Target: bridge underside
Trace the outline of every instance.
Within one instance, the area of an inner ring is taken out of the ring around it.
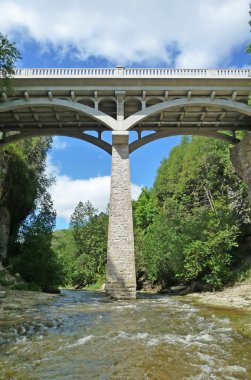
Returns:
[[[176,135],[198,135],[218,138],[224,140],[234,143],[238,142],[235,136],[237,130],[250,130],[250,116],[218,106],[204,105],[187,105],[181,106],[177,106],[170,109],[166,109],[153,115],[148,116],[142,121],[134,125],[130,130],[138,134],[132,134],[132,138],[129,147],[130,153],[145,144],[160,138]],[[25,138],[37,136],[66,136],[80,139],[91,143],[98,146],[111,154],[112,150],[111,144],[109,144],[102,138],[105,131],[112,131],[107,126],[85,115],[59,107],[40,106],[26,107],[25,108],[13,109],[1,113],[0,124],[0,146]]]
[[[105,131],[119,130],[135,132],[130,139],[130,152],[147,143],[156,139],[177,134],[196,134],[221,138],[235,142],[235,133],[239,130],[250,130],[250,113],[247,103],[250,86],[246,79],[226,79],[218,78],[214,79],[182,78],[175,79],[169,78],[158,79],[154,77],[137,79],[127,78],[103,78],[81,79],[71,78],[70,83],[68,78],[25,78],[17,76],[14,80],[15,94],[9,97],[4,91],[0,100],[0,145],[26,137],[46,135],[62,135],[78,138],[94,144],[111,154],[113,148],[102,138]]]
[[[45,70],[33,70],[26,72],[19,70],[13,81],[15,94],[11,96],[3,92],[0,102],[0,147],[24,138],[39,136],[68,136],[84,140],[97,146],[112,155],[112,168],[108,249],[107,292],[115,298],[135,298],[135,276],[130,185],[129,154],[145,144],[160,138],[176,135],[199,135],[221,139],[236,145],[239,141],[236,137],[236,131],[251,131],[251,109],[248,105],[248,97],[250,89],[250,72],[246,70],[229,70],[224,74],[199,70],[189,71],[187,77],[177,71],[167,75],[145,75],[146,70],[125,76],[124,71],[119,68],[109,74],[105,73],[98,76],[90,70],[90,74],[70,76],[74,69],[55,77]],[[110,132],[114,138],[107,140],[105,132]]]

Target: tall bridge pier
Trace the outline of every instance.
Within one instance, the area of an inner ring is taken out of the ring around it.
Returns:
[[[108,245],[107,256],[107,279],[105,288],[108,294],[114,298],[125,299],[135,298],[136,292],[136,281],[135,270],[134,247],[133,223],[132,214],[131,189],[130,176],[129,155],[128,132],[113,132],[112,141],[112,157],[111,180],[109,211]]]
[[[251,108],[248,104],[248,96],[250,91],[251,69],[218,69],[214,70],[196,69],[127,69],[120,66],[115,68],[93,69],[82,68],[78,69],[17,69],[13,79],[14,94],[9,94],[3,91],[0,98],[0,148],[21,139],[37,136],[66,136],[76,138],[94,144],[112,156],[111,187],[109,210],[109,220],[106,292],[112,297],[118,299],[132,299],[136,297],[136,287],[133,232],[129,156],[137,149],[154,140],[175,135],[197,135],[220,139],[233,146],[231,156],[237,171],[249,184],[249,190],[251,195],[251,166],[250,149],[251,139],[249,134],[240,142],[236,136],[237,131],[251,131]],[[111,142],[103,138],[103,131],[111,134]]]

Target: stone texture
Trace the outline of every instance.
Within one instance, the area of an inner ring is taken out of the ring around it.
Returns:
[[[9,156],[6,152],[2,151],[0,153],[0,261],[6,258],[10,227],[10,214],[6,202],[6,195],[8,191],[8,185],[6,180],[6,176],[9,168],[9,162],[10,164]]]
[[[112,162],[111,187],[109,209],[108,251],[107,252],[107,275],[105,288],[108,295],[116,299],[132,299],[136,298],[136,282],[135,269],[134,246],[132,211],[131,192],[129,158],[129,150],[128,143],[121,143],[121,138],[119,138],[119,143],[117,143],[115,138],[112,149]]]
[[[233,164],[238,175],[247,183],[248,187],[248,201],[250,205],[251,203],[251,134],[250,132],[246,134],[246,135],[242,140],[242,141],[230,149],[230,154],[231,160]]]
[[[0,298],[4,298],[6,296],[6,292],[4,290],[0,290]]]
[[[7,207],[1,207],[0,205],[0,260],[3,259],[5,259],[7,256],[7,249],[9,236],[10,228],[10,216],[9,211]]]

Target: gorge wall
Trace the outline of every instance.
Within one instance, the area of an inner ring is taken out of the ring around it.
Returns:
[[[10,164],[10,158],[9,154],[4,151],[0,151],[0,262],[7,257],[7,250],[10,228],[10,213],[7,204],[9,188],[8,173],[9,168]]]
[[[231,160],[235,169],[237,173],[244,181],[248,186],[248,202],[250,206],[251,204],[251,132],[250,132],[245,135],[245,137],[239,143],[232,148],[230,150],[230,154]]]

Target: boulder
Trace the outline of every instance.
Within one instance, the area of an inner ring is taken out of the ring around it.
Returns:
[[[170,287],[171,291],[175,293],[178,293],[185,290],[186,288],[187,290],[187,286],[185,285],[176,285],[178,286],[174,286]]]

